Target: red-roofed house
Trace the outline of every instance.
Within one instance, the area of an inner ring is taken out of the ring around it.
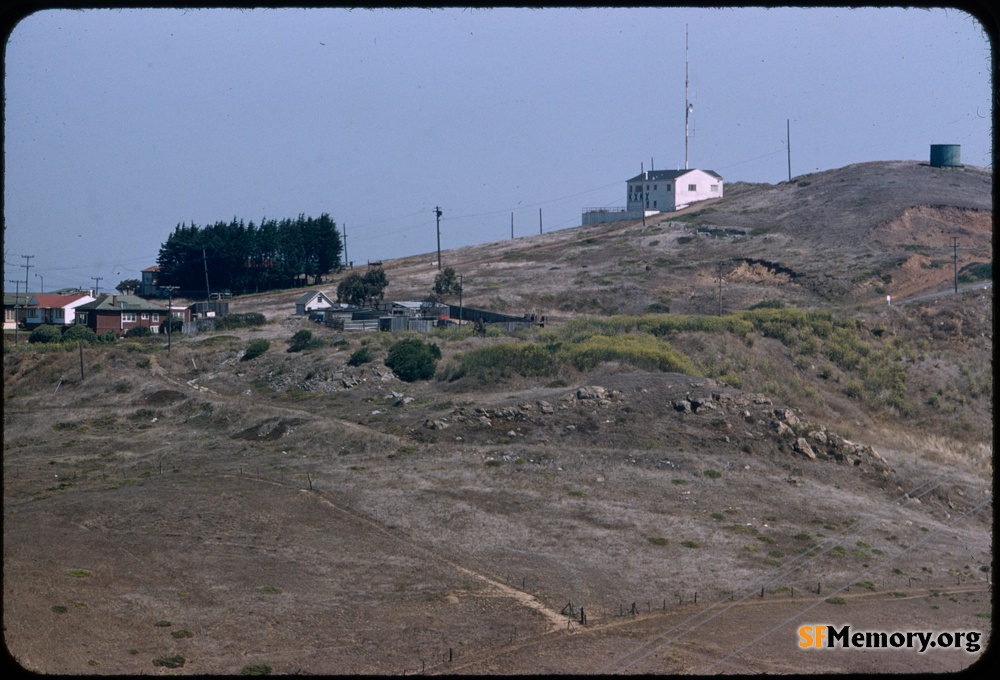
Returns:
[[[94,301],[94,297],[86,293],[77,293],[68,294],[50,293],[32,293],[28,299],[24,322],[26,328],[30,329],[43,324],[62,326],[73,325],[76,321],[76,307]]]

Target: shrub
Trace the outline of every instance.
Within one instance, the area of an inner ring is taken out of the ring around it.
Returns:
[[[351,366],[359,366],[374,360],[374,356],[371,351],[366,345],[354,351],[349,358],[347,363]]]
[[[176,656],[160,657],[152,661],[153,665],[158,667],[175,668],[183,667],[186,661],[184,657],[177,654]]]
[[[263,314],[256,312],[250,312],[246,313],[232,314],[224,317],[216,317],[213,321],[216,330],[224,330],[265,325],[267,323],[266,318]]]
[[[271,675],[272,669],[267,663],[258,663],[245,666],[240,670],[240,675],[249,676],[256,676]]]
[[[62,337],[62,332],[58,326],[45,324],[39,326],[32,331],[28,339],[29,343],[56,343],[61,341]]]
[[[265,339],[255,339],[248,344],[246,349],[242,358],[243,361],[249,361],[259,356],[265,352],[270,348],[270,342]]]
[[[130,338],[143,338],[148,337],[152,335],[152,331],[148,327],[142,326],[137,326],[130,329],[125,333],[125,337]]]
[[[96,339],[98,343],[105,344],[114,344],[118,339],[117,335],[112,331],[108,331],[104,333],[99,335],[98,335]]]
[[[431,379],[436,371],[436,362],[441,357],[440,349],[435,345],[413,338],[409,338],[397,342],[389,348],[385,364],[402,380],[409,382]]]
[[[62,336],[63,341],[82,341],[88,343],[93,343],[98,341],[98,336],[93,330],[86,326],[80,325],[73,325],[66,329]]]
[[[304,329],[296,332],[289,341],[288,352],[297,352],[309,349],[314,349],[325,344],[320,338],[314,338],[311,331]]]

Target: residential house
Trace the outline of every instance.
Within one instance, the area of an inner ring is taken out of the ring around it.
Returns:
[[[122,294],[102,294],[96,300],[76,307],[76,322],[90,328],[100,335],[110,331],[121,337],[131,329],[141,326],[149,328],[153,333],[159,333],[167,319],[168,311],[167,307],[134,295]],[[174,309],[173,314],[177,317],[183,317],[183,321],[189,321],[187,310]]]
[[[312,311],[323,310],[328,309],[334,306],[336,303],[321,291],[310,291],[301,296],[296,303],[296,315],[304,315]]]
[[[146,268],[141,271],[141,279],[139,295],[143,297],[160,297],[165,296],[165,291],[158,286],[158,277],[161,270],[159,266],[152,266]]]
[[[19,324],[23,324],[25,319],[28,301],[30,294],[20,293],[10,293],[4,292],[4,315],[3,330],[14,330]]]
[[[80,306],[95,300],[93,296],[84,292],[75,291],[70,293],[38,293],[30,294],[27,303],[27,308],[24,320],[25,327],[31,329],[44,324],[62,326],[69,326],[75,324],[76,318],[75,310]]]

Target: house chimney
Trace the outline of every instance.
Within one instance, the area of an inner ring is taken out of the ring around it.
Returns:
[[[117,294],[112,294],[112,307],[117,306]]]

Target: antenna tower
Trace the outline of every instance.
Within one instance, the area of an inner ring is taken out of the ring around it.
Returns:
[[[685,33],[685,125],[685,170],[689,169],[689,119],[692,108],[689,97],[688,55],[688,30],[686,24]]]

